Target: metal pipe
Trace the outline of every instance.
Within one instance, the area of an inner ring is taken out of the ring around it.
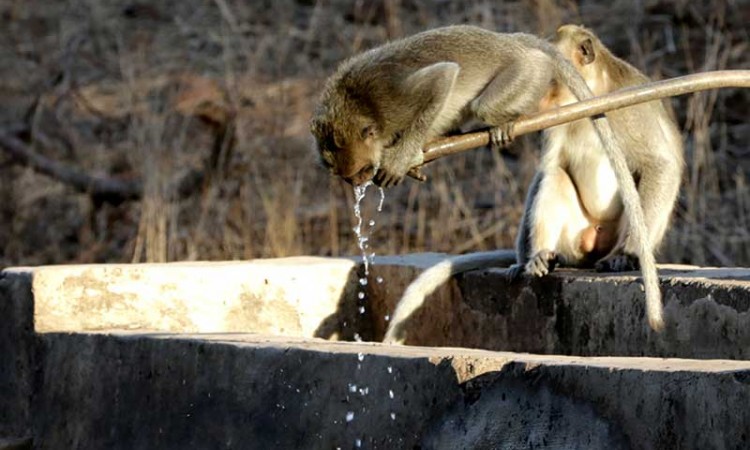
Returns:
[[[604,95],[551,110],[534,114],[517,120],[513,125],[513,137],[519,136],[584,118],[602,114],[614,110],[667,97],[687,94],[705,90],[731,87],[750,88],[750,70],[724,70],[706,72],[653,82],[620,90]],[[424,162],[428,163],[442,157],[463,152],[471,149],[488,145],[490,141],[490,129],[440,139],[427,144],[424,148]],[[421,180],[425,179],[418,166],[411,169],[408,175]]]

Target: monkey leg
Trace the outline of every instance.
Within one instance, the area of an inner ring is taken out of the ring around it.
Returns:
[[[410,169],[423,163],[423,155],[422,148],[436,119],[439,115],[453,89],[460,69],[458,64],[451,62],[439,62],[420,69],[409,75],[402,82],[400,88],[403,94],[409,98],[411,104],[417,105],[415,115],[397,143],[384,149],[379,168],[372,179],[376,185],[385,188],[391,187],[400,183]]]
[[[543,276],[554,270],[558,262],[568,265],[578,265],[585,259],[582,251],[581,238],[584,232],[592,226],[583,211],[575,185],[567,172],[558,166],[553,167],[537,173],[530,189],[526,204],[526,208],[517,244],[518,264],[509,271],[511,276],[519,276],[519,266],[523,265],[523,272],[536,276]]]
[[[642,170],[638,186],[638,190],[643,210],[647,233],[648,245],[652,252],[658,248],[666,232],[678,195],[682,172],[680,160],[667,158],[655,158],[654,162]],[[609,272],[632,271],[641,269],[637,255],[637,243],[624,216],[620,225],[621,241],[614,252],[596,264],[596,269],[600,271]]]

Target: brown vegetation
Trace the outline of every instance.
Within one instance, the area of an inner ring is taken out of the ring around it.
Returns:
[[[479,1],[442,0],[316,1],[291,0],[246,2],[231,0],[161,2],[74,0],[55,2],[12,0],[0,3],[0,257],[0,266],[75,262],[155,261],[241,259],[301,254],[332,255],[356,254],[351,188],[317,168],[306,123],[323,80],[341,59],[390,39],[440,25],[470,23],[502,31],[547,34],[563,23],[581,23],[593,28],[613,51],[657,79],[708,70],[750,68],[750,4],[747,0],[695,2],[680,0],[615,1],[611,2],[553,0]],[[431,180],[424,184],[409,182],[386,193],[384,211],[375,217],[376,192],[369,192],[366,214],[377,222],[371,244],[378,254],[420,251],[462,252],[512,246],[525,192],[538,156],[536,137],[520,140],[507,156],[483,149],[445,158],[426,169]],[[750,219],[748,91],[726,90],[673,99],[686,143],[688,165],[673,227],[659,259],[663,261],[727,265],[750,265]]]

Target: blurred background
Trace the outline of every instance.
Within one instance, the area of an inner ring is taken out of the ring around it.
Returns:
[[[543,0],[492,1],[466,0],[375,0],[371,1],[307,0],[188,0],[136,1],[94,0],[0,0],[0,265],[243,259],[297,255],[357,255],[352,189],[317,165],[307,124],[323,82],[342,59],[383,42],[437,26],[467,23],[505,32],[523,31],[548,36],[563,23],[583,24],[595,31],[612,51],[657,80],[706,70],[750,68],[750,0],[701,1],[687,0],[585,1]],[[369,243],[377,254],[434,251],[455,253],[512,247],[526,191],[539,156],[538,136],[521,139],[504,154],[481,149],[444,159],[427,167],[428,183],[408,182],[386,192],[383,212],[373,211],[380,198],[374,187],[367,193],[365,215],[376,222]],[[748,90],[724,90],[673,98],[686,147],[687,166],[674,219],[658,260],[707,265],[750,265],[750,94]]]

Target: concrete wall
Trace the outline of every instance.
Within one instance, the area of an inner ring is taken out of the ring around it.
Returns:
[[[350,259],[300,257],[251,262],[68,266],[37,269],[34,278],[36,328],[40,331],[65,331],[119,329],[190,332],[254,332],[278,335],[353,340],[356,332],[364,341],[381,341],[390,314],[407,286],[423,269],[443,260],[443,255],[428,254],[378,258],[364,288],[357,283],[361,270]],[[662,289],[665,302],[666,330],[661,335],[650,330],[644,317],[644,300],[641,286],[634,273],[607,275],[564,269],[548,277],[509,283],[502,270],[475,271],[457,277],[437,290],[408,322],[408,345],[453,346],[550,354],[750,359],[750,269],[714,269],[683,266],[661,269]],[[360,289],[366,290],[366,298],[360,301],[356,295]]]
[[[657,357],[750,359],[750,270],[702,268],[687,266],[661,266],[660,273],[665,309],[666,331],[655,334],[647,325],[642,287],[635,273],[608,275],[576,270],[558,270],[548,277],[509,282],[503,269],[473,271],[456,277],[429,297],[424,306],[414,313],[408,323],[407,343],[411,345],[452,346],[537,353],[594,356],[652,356]],[[386,323],[382,318],[391,312],[407,285],[416,277],[415,269],[435,264],[440,259],[431,254],[416,258],[385,258],[373,270],[373,277],[381,276],[389,282],[382,284],[369,283],[375,341],[381,337]]]
[[[398,297],[419,272],[441,260],[440,255],[379,258],[364,288],[359,282],[362,270],[350,259],[305,258],[229,263],[73,266],[7,270],[0,275],[0,442],[0,450],[28,446],[24,438],[33,436],[36,448],[355,448],[358,438],[364,448],[530,448],[743,448],[750,445],[750,323],[750,271],[743,269],[662,268],[662,285],[666,300],[667,330],[658,336],[649,330],[644,319],[642,294],[634,274],[608,276],[565,270],[543,279],[508,283],[502,270],[476,271],[458,277],[439,289],[409,321],[409,342],[422,345],[482,348],[540,353],[535,355],[458,348],[394,347],[322,340],[379,340]],[[667,359],[632,357],[643,355],[701,359]]]
[[[15,273],[7,271],[0,273],[0,439],[7,437],[20,438],[31,435],[31,421],[32,369],[34,349],[33,320],[33,298],[31,288],[31,276],[27,273]]]
[[[331,343],[240,335],[197,336],[124,334],[46,334],[42,335],[41,380],[34,407],[34,430],[38,448],[177,449],[193,448],[308,449],[355,448],[359,438],[363,448],[443,448],[447,449],[506,448],[747,448],[750,411],[750,362],[669,360],[646,358],[585,358],[525,355],[460,349],[396,348],[375,344]]]

